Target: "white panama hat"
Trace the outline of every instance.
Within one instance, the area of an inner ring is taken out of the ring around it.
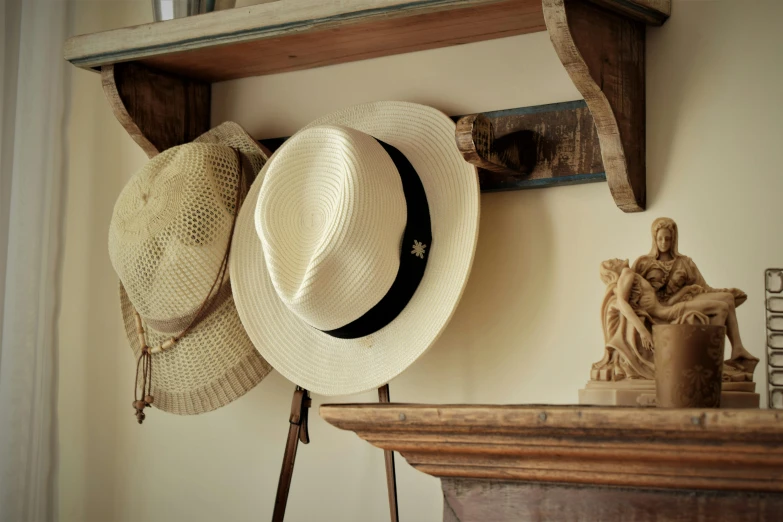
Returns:
[[[237,203],[250,180],[263,167],[268,155],[238,124],[226,122],[202,135],[191,143],[171,148],[157,155],[132,177],[117,198],[109,230],[109,252],[112,264],[120,279],[120,302],[127,337],[136,359],[141,361],[142,343],[150,347],[161,346],[188,327],[187,333],[168,349],[150,355],[153,368],[149,390],[158,409],[178,414],[198,414],[216,409],[243,395],[258,384],[272,369],[259,354],[246,334],[237,314],[226,272],[214,292],[209,288],[219,275],[230,239]],[[137,314],[143,330],[141,340],[137,330]],[[242,178],[241,162],[248,180]]]
[[[405,370],[435,342],[454,313],[468,279],[477,242],[479,219],[479,187],[476,169],[462,159],[455,142],[455,125],[446,115],[430,107],[406,102],[377,102],[347,108],[318,119],[288,139],[268,161],[250,189],[237,220],[230,261],[231,281],[239,316],[256,348],[281,374],[301,387],[325,395],[352,394],[380,387]]]

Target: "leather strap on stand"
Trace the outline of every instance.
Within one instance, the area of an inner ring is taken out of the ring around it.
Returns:
[[[307,390],[297,386],[294,393],[289,421],[290,425],[274,508],[272,522],[283,522],[291,483],[297,449],[299,441],[305,444],[309,443],[308,422],[308,413],[311,403]],[[385,463],[391,522],[399,522],[396,486],[396,477],[393,451],[384,450]],[[380,403],[390,403],[389,387],[387,383],[378,389]]]
[[[304,444],[309,444],[308,421],[308,412],[311,405],[311,400],[307,390],[298,386],[294,391],[289,421],[290,425],[281,472],[279,480],[272,522],[283,522],[290,488],[299,440]]]
[[[399,522],[398,511],[397,495],[396,488],[396,477],[394,461],[394,452],[390,450],[384,450],[387,484],[391,522]],[[387,384],[378,389],[380,403],[390,403],[389,385]]]

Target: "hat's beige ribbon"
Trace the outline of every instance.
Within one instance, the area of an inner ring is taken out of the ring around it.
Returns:
[[[165,334],[175,334],[182,331],[188,327],[198,315],[200,309],[195,309],[181,317],[168,319],[157,319],[147,318],[143,320],[145,324],[156,331]],[[224,280],[217,293],[209,300],[209,304],[200,314],[205,317],[216,311],[232,294],[231,285],[229,280]]]
[[[134,385],[134,397],[133,406],[136,411],[136,415],[139,425],[143,422],[145,415],[143,409],[153,404],[154,398],[151,393],[152,369],[152,354],[163,352],[171,348],[223,302],[231,294],[229,282],[226,278],[228,267],[228,263],[234,230],[241,203],[247,191],[249,183],[253,177],[252,166],[247,158],[237,149],[233,149],[237,155],[238,170],[237,191],[233,218],[229,237],[223,259],[217,274],[204,300],[196,311],[182,318],[171,321],[157,321],[161,331],[178,331],[174,327],[184,323],[181,333],[173,336],[156,347],[149,347],[146,342],[142,318],[134,308],[134,312],[141,353],[137,361],[136,378]],[[141,391],[141,400],[138,394],[139,388],[138,383],[140,369],[142,374]],[[152,323],[148,319],[147,324],[158,330]]]

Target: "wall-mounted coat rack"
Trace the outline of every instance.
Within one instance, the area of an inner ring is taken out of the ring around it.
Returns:
[[[458,147],[464,158],[478,167],[481,190],[487,192],[524,189],[602,181],[606,181],[599,140],[593,118],[584,101],[570,102],[506,110],[466,116],[457,119],[456,139]]]
[[[661,25],[670,15],[671,0],[359,0],[338,3],[302,0],[295,2],[275,2],[69,38],[64,56],[76,66],[100,71],[104,90],[119,121],[149,156],[192,139],[209,129],[211,82],[302,69],[547,30],[558,55],[584,99],[586,111],[574,107],[492,114],[460,121],[457,139],[464,156],[481,167],[482,190],[502,190],[599,180],[603,171],[617,206],[628,213],[645,209],[645,25]],[[594,153],[569,152],[568,143],[594,144],[584,111],[592,120],[603,166],[598,170]],[[557,136],[551,133],[543,118],[554,118],[563,125]]]
[[[482,192],[492,192],[606,181],[598,137],[592,116],[583,100],[578,101],[504,110],[451,118],[457,123],[456,136],[457,145],[466,160],[476,165]],[[259,140],[268,149],[273,152],[286,141],[286,137]]]

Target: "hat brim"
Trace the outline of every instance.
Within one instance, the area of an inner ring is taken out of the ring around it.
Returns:
[[[315,329],[289,310],[278,297],[267,270],[261,242],[255,228],[256,204],[265,173],[263,168],[252,186],[237,219],[230,262],[233,292],[239,315],[253,343],[265,359],[289,380],[313,392],[325,395],[353,394],[377,388],[393,379],[419,358],[438,338],[452,317],[468,280],[478,239],[480,195],[476,169],[462,158],[455,145],[455,125],[447,116],[433,108],[407,102],[377,102],[347,108],[318,119],[305,128],[321,125],[342,125],[366,133],[399,149],[415,168],[423,184],[429,204],[433,238],[426,271],[414,295],[403,311],[389,324],[373,334],[355,339],[338,339]]]
[[[273,369],[256,349],[247,335],[238,315],[233,297],[229,297],[203,319],[169,351],[153,355],[154,360],[151,384],[155,407],[171,413],[186,415],[205,413],[225,405],[240,397],[259,383]],[[226,122],[198,137],[194,142],[221,144],[236,148],[246,156],[256,173],[261,170],[270,154],[236,123]],[[120,301],[125,331],[135,358],[139,357],[141,349],[136,331],[134,307],[120,282]],[[171,337],[145,324],[145,336],[148,345],[154,346]]]
[[[170,350],[154,355],[151,390],[154,399],[153,406],[167,412],[183,415],[193,415],[209,412],[225,405],[240,397],[257,385],[272,369],[255,348],[245,332],[235,308],[233,300],[230,296],[215,311],[208,315]],[[120,282],[120,300],[125,331],[136,360],[142,354],[136,330],[134,308]],[[154,330],[149,325],[145,325],[145,337],[148,345],[158,345],[172,336]]]

